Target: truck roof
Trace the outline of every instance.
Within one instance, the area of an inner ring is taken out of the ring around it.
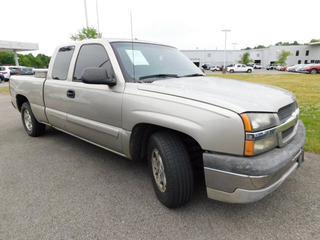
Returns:
[[[68,45],[67,46],[73,45],[76,46],[81,45],[87,43],[101,43],[110,42],[108,43],[117,42],[123,42],[144,43],[155,44],[159,45],[168,46],[172,47],[172,46],[165,44],[157,42],[134,39],[118,38],[101,38],[99,39],[87,39],[79,41],[75,41],[66,43],[59,46],[58,47],[64,46]]]

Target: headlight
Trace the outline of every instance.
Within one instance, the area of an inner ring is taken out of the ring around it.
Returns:
[[[242,114],[241,116],[244,121],[246,131],[253,132],[255,132],[267,129],[273,127],[277,125],[277,122],[275,117],[274,114],[254,113],[249,113],[245,114]]]
[[[241,115],[244,125],[246,133],[245,145],[245,149],[244,154],[250,156],[259,154],[269,150],[273,148],[278,145],[277,135],[272,134],[272,128],[277,125],[277,119],[274,114],[264,113],[247,113]]]

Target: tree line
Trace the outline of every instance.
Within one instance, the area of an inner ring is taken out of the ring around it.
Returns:
[[[287,42],[279,42],[275,43],[275,46],[290,46],[305,45],[310,44],[308,43],[301,44],[296,41],[295,41],[291,43]],[[254,48],[248,47],[244,49],[241,50],[246,50],[259,49],[266,48],[268,47],[263,45],[260,45],[253,47]],[[313,39],[309,42],[311,43],[318,42],[320,42],[320,39]]]
[[[17,54],[19,65],[22,66],[38,68],[48,68],[51,57],[47,56],[43,54],[38,54],[37,56],[33,56],[31,53],[25,55],[21,54]],[[0,52],[0,65],[16,65],[14,55],[14,53],[6,52]]]

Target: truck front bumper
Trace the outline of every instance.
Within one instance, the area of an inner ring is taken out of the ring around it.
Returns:
[[[273,191],[282,184],[287,177],[296,169],[297,169],[304,160],[305,128],[302,121],[298,121],[298,130],[294,139],[284,147],[274,149],[265,153],[252,157],[248,157],[234,156],[207,152],[203,154],[204,169],[207,192],[209,198],[225,202],[236,203],[248,203],[256,201],[262,198]]]

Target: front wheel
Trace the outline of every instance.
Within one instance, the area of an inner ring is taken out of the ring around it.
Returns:
[[[174,208],[182,206],[189,202],[193,193],[194,183],[192,167],[188,152],[180,139],[176,134],[166,131],[154,133],[150,138],[148,146],[148,155],[149,167],[155,192],[158,200],[168,208]]]
[[[21,116],[23,125],[28,135],[34,137],[39,136],[43,134],[45,130],[45,125],[38,122],[35,118],[32,111],[29,103],[27,102],[26,102],[22,104],[21,111]]]
[[[310,70],[311,75],[312,74],[316,74],[318,72],[317,69],[314,68]]]

